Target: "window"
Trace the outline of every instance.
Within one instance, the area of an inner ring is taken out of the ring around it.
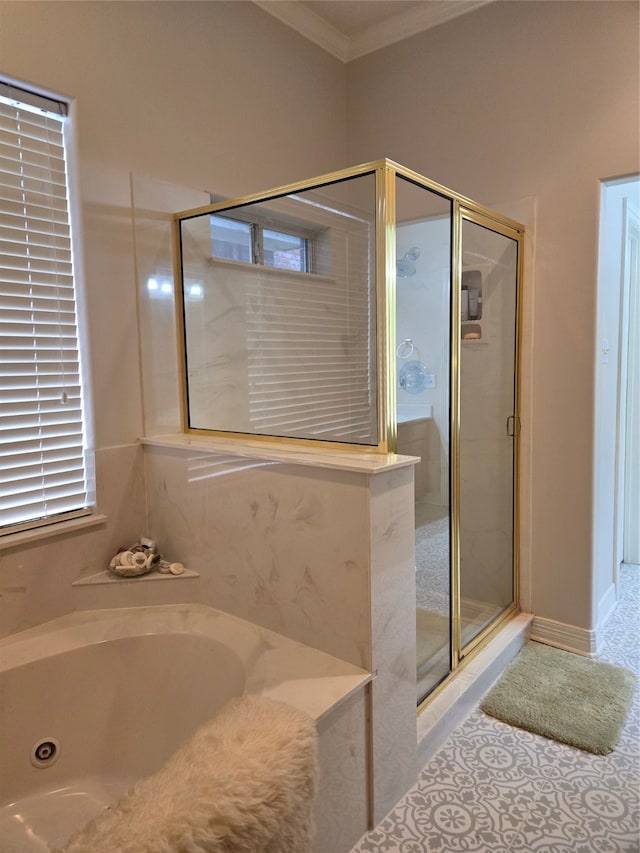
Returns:
[[[90,513],[87,482],[81,372],[72,251],[72,233],[69,210],[67,160],[65,138],[67,131],[66,104],[28,92],[0,80],[0,341],[0,535]]]
[[[286,231],[269,229],[258,224],[242,221],[219,215],[210,215],[212,251],[214,257],[263,265],[280,269],[288,269],[298,272],[310,272],[310,239],[302,235]]]

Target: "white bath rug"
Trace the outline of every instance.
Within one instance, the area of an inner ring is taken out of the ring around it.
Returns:
[[[230,701],[217,716],[207,723],[155,774],[136,784],[126,796],[91,822],[58,853],[227,853],[306,853],[310,850],[313,832],[312,812],[317,772],[317,741],[314,722],[308,715],[283,703],[259,697],[248,696]]]

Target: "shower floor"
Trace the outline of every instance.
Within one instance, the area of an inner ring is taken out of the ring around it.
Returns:
[[[417,642],[417,698],[420,702],[450,671],[449,624],[450,620],[449,533],[448,507],[434,505],[418,499],[415,506],[416,544],[416,620]],[[501,608],[490,603],[461,599],[462,643],[466,643],[501,612]]]
[[[94,777],[66,781],[62,787],[51,789],[43,789],[29,796],[0,808],[0,842],[3,853],[46,853],[64,845],[73,834],[82,828],[105,808],[120,799],[136,780],[132,779],[107,779]]]

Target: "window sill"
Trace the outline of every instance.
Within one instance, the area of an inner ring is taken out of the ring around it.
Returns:
[[[337,280],[332,276],[318,273],[292,269],[284,267],[279,267],[234,260],[214,256],[206,258],[208,265],[239,269],[247,274],[274,276],[281,276],[286,280],[287,278],[291,279],[321,282],[334,285]]]
[[[40,541],[102,525],[107,522],[108,516],[101,514],[92,514],[78,518],[54,523],[49,525],[0,536],[0,551],[23,546]]]

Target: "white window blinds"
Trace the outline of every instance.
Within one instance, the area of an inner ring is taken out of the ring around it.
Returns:
[[[85,469],[85,450],[80,370],[65,151],[64,106],[0,83],[0,534],[89,513]]]

